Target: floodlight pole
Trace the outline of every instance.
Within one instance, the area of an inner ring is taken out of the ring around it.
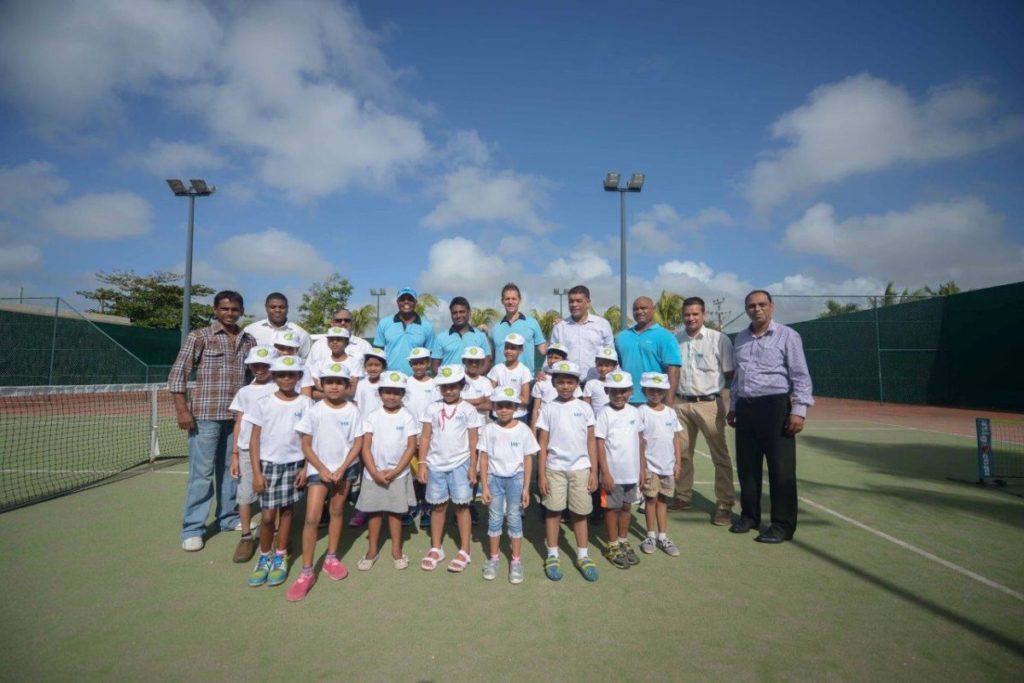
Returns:
[[[606,175],[604,182],[604,190],[610,192],[618,192],[620,197],[620,329],[624,331],[627,327],[627,258],[626,235],[626,219],[625,196],[626,192],[641,192],[645,179],[645,174],[634,172],[627,183],[625,187],[619,187],[620,174],[616,172],[611,172]]]
[[[568,288],[555,288],[553,291],[554,294],[559,296],[559,308],[560,318],[564,318],[563,305],[563,297],[568,294]]]
[[[184,345],[190,330],[191,311],[192,267],[193,255],[195,198],[214,194],[216,186],[209,186],[203,179],[191,179],[188,188],[180,179],[167,179],[167,183],[174,195],[188,197],[189,201],[189,209],[187,230],[182,312],[181,335],[181,344]]]
[[[377,321],[380,322],[380,300],[382,296],[386,296],[386,288],[370,288],[370,295],[376,297],[376,311]]]

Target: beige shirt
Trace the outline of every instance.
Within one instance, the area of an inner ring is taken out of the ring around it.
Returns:
[[[678,336],[681,360],[680,377],[677,392],[679,396],[704,396],[721,392],[725,386],[725,373],[734,371],[735,367],[732,343],[728,336],[718,331],[703,326],[692,338],[683,329]]]

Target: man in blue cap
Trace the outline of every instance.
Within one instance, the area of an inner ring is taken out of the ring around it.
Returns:
[[[407,374],[413,374],[407,359],[411,350],[417,347],[434,348],[434,334],[431,324],[420,316],[416,311],[418,295],[414,288],[404,287],[398,290],[397,300],[398,312],[391,318],[384,318],[379,321],[376,330],[373,346],[385,349],[388,360],[388,369],[397,370]]]

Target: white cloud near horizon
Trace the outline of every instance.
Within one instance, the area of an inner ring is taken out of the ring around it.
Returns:
[[[262,232],[237,234],[217,244],[214,249],[221,259],[237,271],[249,273],[299,276],[315,280],[325,277],[334,271],[333,266],[310,244],[285,231],[269,228]]]
[[[442,197],[441,201],[421,222],[426,228],[441,229],[477,222],[501,222],[524,229],[534,234],[543,234],[555,227],[540,217],[538,211],[547,204],[548,196],[541,188],[547,183],[542,178],[510,171],[494,172],[478,167],[469,166],[458,169],[446,175],[436,190]]]
[[[636,221],[629,230],[631,244],[644,251],[656,254],[680,250],[683,246],[681,239],[705,228],[714,227],[730,227],[735,225],[735,221],[730,214],[717,207],[708,207],[701,210],[696,215],[686,217],[680,216],[674,207],[666,203],[659,203],[637,214]]]
[[[10,246],[0,246],[0,271],[8,271],[19,270],[33,267],[40,261],[42,256],[41,252],[37,247],[30,245],[12,245]]]
[[[852,270],[862,276],[885,281],[896,280],[913,289],[927,285],[934,286],[952,278],[963,288],[983,286],[1019,279],[1024,270],[1024,245],[1010,242],[1003,230],[1003,218],[980,199],[968,198],[919,205],[906,210],[839,219],[832,205],[820,203],[809,208],[801,218],[787,226],[783,244],[791,250],[823,256]]]
[[[149,203],[133,193],[125,191],[86,194],[74,198],[65,203],[43,209],[40,214],[41,224],[54,231],[74,238],[89,239],[118,239],[136,237],[149,233],[153,227],[153,212]]]
[[[782,115],[770,126],[771,136],[781,147],[765,151],[751,170],[743,194],[758,215],[766,216],[773,208],[795,195],[844,180],[854,175],[879,171],[900,163],[924,163],[967,156],[1024,138],[1024,116],[996,114],[996,99],[974,83],[956,83],[933,88],[918,101],[904,88],[868,74],[862,74],[813,89],[804,104]]]

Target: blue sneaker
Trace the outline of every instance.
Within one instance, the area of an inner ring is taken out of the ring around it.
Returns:
[[[283,584],[286,580],[288,575],[288,555],[275,553],[271,561],[271,564],[266,583],[269,586],[275,586]]]
[[[270,555],[260,554],[256,565],[251,572],[248,579],[248,585],[251,587],[258,587],[264,585],[267,581],[268,575],[270,568]]]
[[[559,557],[548,556],[545,560],[544,565],[544,569],[546,577],[553,581],[560,581],[563,577],[560,567],[560,561]]]

